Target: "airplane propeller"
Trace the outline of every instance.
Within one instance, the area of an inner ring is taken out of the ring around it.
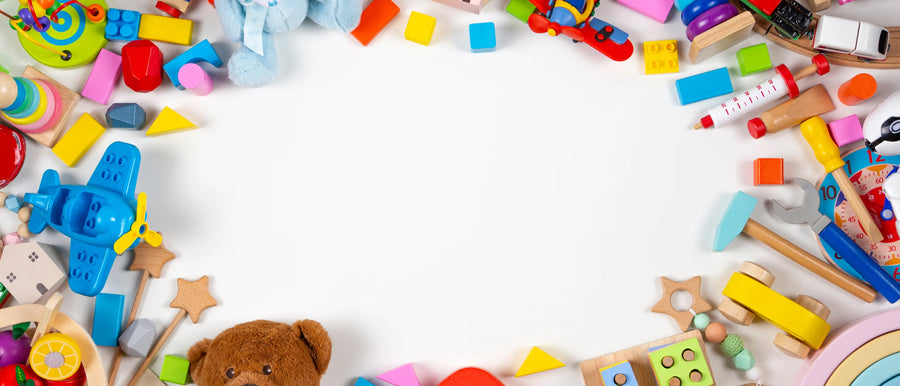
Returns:
[[[584,40],[581,31],[577,28],[557,24],[559,23],[550,22],[548,18],[538,13],[534,13],[529,16],[528,23],[530,29],[536,33],[548,33],[552,36],[555,36],[561,33],[574,39],[580,41]]]
[[[150,229],[146,219],[146,204],[147,198],[144,192],[138,194],[137,200],[136,217],[129,231],[122,235],[114,244],[114,249],[117,254],[122,254],[140,237],[152,246],[156,247],[160,245],[162,241],[162,236],[158,233]]]

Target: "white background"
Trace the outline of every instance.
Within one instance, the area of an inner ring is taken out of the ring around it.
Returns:
[[[297,31],[277,36],[281,68],[279,82],[261,89],[238,89],[224,80],[224,70],[216,70],[217,90],[203,99],[174,89],[169,81],[152,94],[136,94],[120,83],[111,102],[141,102],[151,118],[167,105],[202,126],[198,130],[152,138],[127,130],[110,129],[74,168],[67,168],[48,150],[30,141],[25,168],[5,191],[19,195],[36,190],[44,168],[60,169],[62,183],[85,184],[107,144],[119,140],[137,144],[144,156],[137,190],[149,193],[150,227],[164,233],[166,245],[178,255],[150,285],[138,317],[151,318],[162,331],[177,311],[168,307],[176,289],[176,278],[211,277],[210,289],[221,305],[206,311],[196,326],[185,320],[160,353],[183,355],[193,343],[240,322],[262,318],[285,322],[311,317],[323,323],[334,341],[334,354],[324,385],[351,385],[356,376],[369,377],[413,361],[423,385],[433,385],[458,368],[475,365],[501,376],[507,385],[582,385],[579,361],[678,333],[671,318],[648,311],[659,298],[661,274],[680,281],[702,274],[704,296],[716,305],[729,275],[747,258],[761,263],[776,275],[775,290],[791,297],[803,292],[821,300],[832,309],[833,327],[890,306],[882,299],[867,305],[743,235],[721,254],[711,250],[715,226],[736,189],[797,205],[799,188],[752,186],[752,161],[759,157],[784,157],[786,178],[819,179],[823,172],[798,130],[788,130],[753,141],[742,124],[702,132],[689,129],[715,101],[679,106],[673,80],[728,65],[736,91],[768,78],[769,72],[741,78],[734,54],[738,48],[765,41],[758,35],[707,61],[692,66],[687,58],[688,44],[677,11],[663,25],[609,0],[600,2],[596,15],[629,32],[637,53],[626,63],[614,63],[585,45],[534,33],[503,10],[507,1],[495,0],[478,16],[426,0],[400,1],[401,13],[367,48],[349,36],[306,23]],[[756,355],[767,385],[787,385],[801,361],[783,356],[771,343],[778,329],[760,321],[750,327],[729,326]],[[900,85],[897,71],[870,71],[880,83],[875,98],[856,107],[841,106],[836,97],[837,86],[862,70],[836,67],[830,75],[800,81],[801,89],[823,81],[839,107],[826,120],[867,113]],[[644,76],[641,42],[678,38],[681,73]],[[860,0],[825,12],[895,26],[900,1]],[[197,21],[194,43],[206,37],[226,57],[236,46],[226,40],[212,7],[198,0],[188,16]],[[510,378],[534,344],[568,364],[566,368],[517,379]],[[439,19],[431,46],[425,47],[402,39],[410,10],[431,14]],[[760,205],[758,220],[812,252],[819,248],[809,228],[781,223]],[[469,53],[468,23],[494,21],[499,45],[496,53]],[[126,294],[129,306],[140,274],[127,271],[130,252],[117,260],[104,292]],[[18,75],[31,62],[8,29],[0,37],[0,61]],[[735,385],[744,380],[717,348],[709,347],[719,385]],[[93,300],[68,292],[63,310],[90,327]],[[37,67],[79,92],[90,69],[58,70]],[[772,60],[798,70],[810,60],[769,43]],[[67,240],[51,229],[34,240],[54,244],[64,257],[68,254]],[[72,121],[85,110],[101,120],[106,107],[87,100],[80,102]],[[0,218],[2,233],[13,231],[18,221],[8,212]],[[119,383],[124,384],[139,360],[125,359]],[[185,48],[160,44],[169,59]],[[152,1],[141,1],[138,9],[152,14]],[[101,347],[107,367],[114,350]],[[0,8],[12,12],[16,1],[5,1]],[[128,7],[131,1],[111,1],[112,6]]]

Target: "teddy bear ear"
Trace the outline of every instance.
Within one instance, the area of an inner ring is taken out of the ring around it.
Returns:
[[[298,338],[306,344],[311,350],[311,354],[318,373],[322,376],[326,371],[331,358],[332,343],[327,332],[322,325],[315,321],[307,319],[295,322],[292,327]]]
[[[188,351],[187,355],[190,365],[190,372],[193,378],[197,380],[202,369],[205,357],[210,348],[212,341],[208,339],[203,339],[193,345]]]

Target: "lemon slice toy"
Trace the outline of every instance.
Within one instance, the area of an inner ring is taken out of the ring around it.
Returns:
[[[45,335],[36,341],[33,345],[29,357],[30,366],[35,373],[42,378],[52,381],[57,381],[64,380],[74,375],[81,365],[81,353],[79,347],[75,341],[68,336],[60,333],[51,333]]]

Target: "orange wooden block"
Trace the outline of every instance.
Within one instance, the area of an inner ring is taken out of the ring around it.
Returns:
[[[854,106],[871,97],[877,92],[877,82],[871,74],[862,73],[855,76],[840,86],[838,93],[839,100],[844,104],[848,106]]]
[[[359,26],[350,33],[362,44],[366,46],[382,31],[399,12],[399,8],[392,0],[373,0],[365,9],[362,13]]]
[[[784,182],[783,169],[783,159],[779,158],[759,158],[754,161],[754,185],[783,184]]]

